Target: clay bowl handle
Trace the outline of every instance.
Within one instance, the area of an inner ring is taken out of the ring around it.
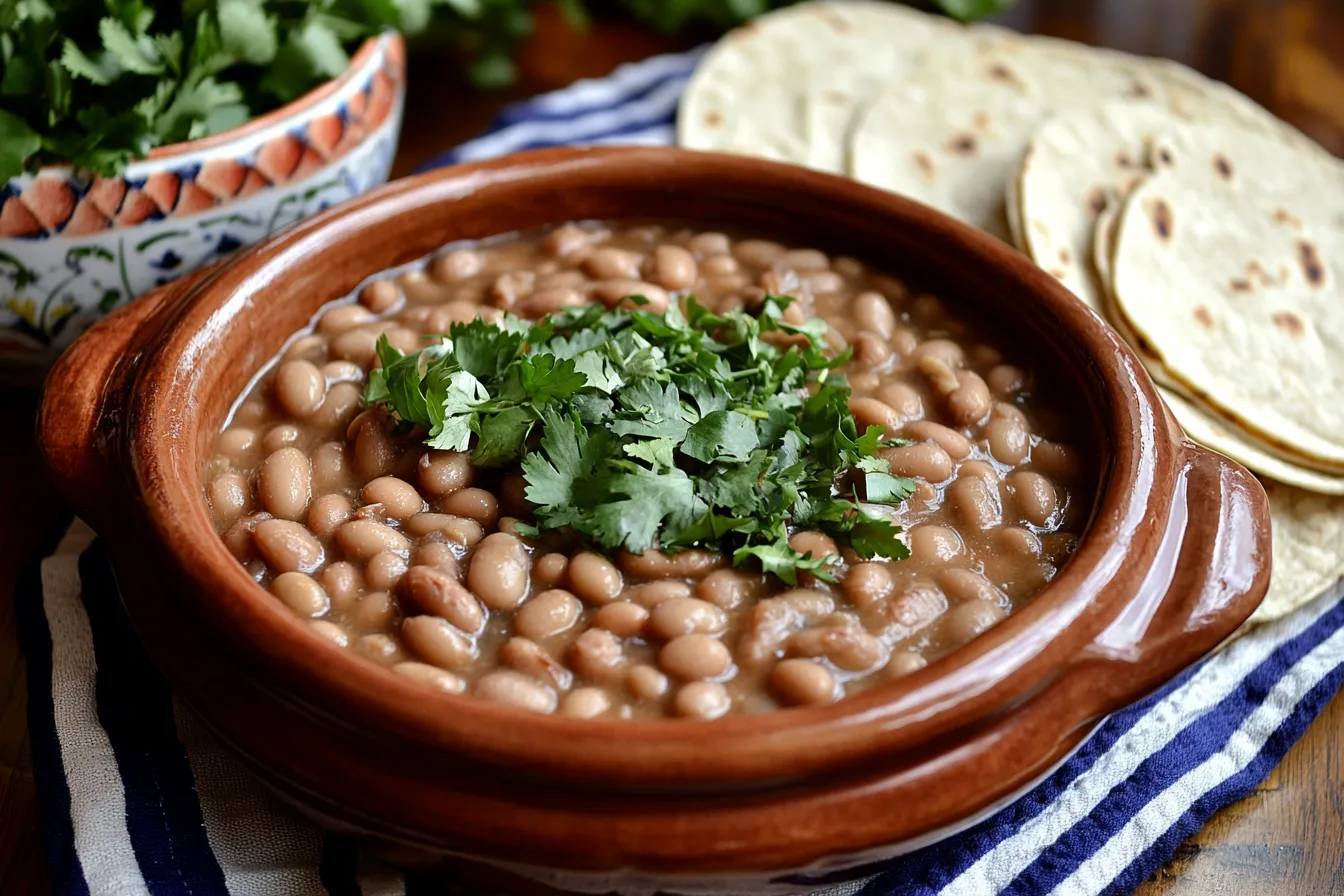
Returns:
[[[111,499],[113,439],[108,437],[118,423],[117,398],[128,384],[138,362],[143,336],[155,318],[187,295],[213,269],[204,269],[138,297],[91,327],[64,352],[46,377],[36,428],[39,449],[59,491],[82,515],[97,517]]]
[[[1080,656],[1075,668],[1103,710],[1138,698],[1217,647],[1253,613],[1267,590],[1270,571],[1270,526],[1267,496],[1262,486],[1244,467],[1208,449],[1185,441],[1180,452],[1182,466],[1173,497],[1172,522],[1153,565],[1134,600]]]

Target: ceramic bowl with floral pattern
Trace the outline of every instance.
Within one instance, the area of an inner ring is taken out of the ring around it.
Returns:
[[[367,41],[353,57],[346,72],[289,104],[225,133],[159,148],[115,177],[84,176],[68,167],[51,166],[0,184],[0,381],[38,382],[59,352],[100,317],[133,298],[214,261],[308,215],[362,193],[386,181],[397,144],[405,87],[405,56],[402,36],[389,32]]]

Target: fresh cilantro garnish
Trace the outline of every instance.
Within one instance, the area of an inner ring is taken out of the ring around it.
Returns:
[[[836,370],[850,355],[828,356],[821,320],[795,326],[782,320],[788,297],[767,296],[758,317],[738,311],[718,316],[689,298],[685,314],[675,304],[662,313],[606,310],[599,304],[570,309],[531,324],[508,316],[498,325],[480,320],[455,324],[440,343],[406,356],[381,338],[377,350],[382,366],[370,373],[364,399],[423,429],[430,447],[470,452],[481,468],[520,464],[536,519],[528,531],[567,529],[606,549],[709,547],[795,584],[798,569],[829,579],[829,560],[800,554],[787,544],[791,528],[821,529],[848,543],[861,557],[908,557],[898,526],[871,505],[897,505],[912,494],[912,481],[892,475],[878,451],[891,444],[876,426],[860,433],[848,406],[850,388]]]
[[[475,5],[432,0],[220,0],[169,2],[138,0],[0,0],[0,188],[12,177],[50,163],[69,163],[81,171],[113,176],[157,146],[204,137],[234,128],[295,98],[348,69],[351,52],[365,38],[392,27],[410,35],[425,30],[435,10],[444,24],[482,18]]]

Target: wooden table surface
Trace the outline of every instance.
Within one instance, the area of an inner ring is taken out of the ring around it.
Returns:
[[[1177,59],[1233,84],[1340,155],[1344,155],[1344,0],[1021,0],[1002,20],[1015,28]],[[1344,699],[1336,699],[1254,795],[1224,810],[1180,848],[1175,858],[1139,890],[1140,896],[1324,896],[1344,891]],[[48,893],[27,736],[24,663],[17,647],[12,595],[16,573],[60,509],[41,477],[32,473],[37,461],[31,435],[35,398],[13,394],[0,397],[0,504],[9,509],[0,525],[0,895],[17,896]],[[485,95],[461,88],[434,58],[413,58],[403,139],[394,174],[404,174],[440,151],[480,131],[504,103],[586,77],[601,76],[619,63],[688,45],[688,40],[658,37],[621,23],[599,24],[582,36],[569,35],[556,15],[542,11],[536,36],[521,53],[521,82],[509,91]]]

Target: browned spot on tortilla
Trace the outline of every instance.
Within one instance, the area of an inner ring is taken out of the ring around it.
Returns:
[[[1007,65],[1001,62],[997,62],[990,66],[989,71],[989,76],[995,80],[1017,84],[1022,82],[1019,76]]]
[[[1229,284],[1231,289],[1235,292],[1240,292],[1244,293],[1253,291],[1253,285],[1247,280],[1240,278],[1234,278]]]
[[[1298,240],[1298,247],[1299,261],[1305,277],[1310,284],[1317,287],[1323,285],[1325,277],[1324,269],[1314,244],[1307,240]]]
[[[1062,264],[1067,265],[1071,263],[1072,258],[1071,254],[1067,248],[1061,247],[1058,253],[1058,258]]]
[[[1246,264],[1246,270],[1249,277],[1258,282],[1263,286],[1269,286],[1276,282],[1274,277],[1262,266],[1258,260],[1253,259]],[[1286,276],[1286,270],[1281,269],[1280,273],[1282,278]]]
[[[1301,338],[1305,333],[1305,327],[1301,319],[1291,311],[1277,311],[1271,317],[1273,323],[1294,338]]]
[[[1170,165],[1174,164],[1174,158],[1170,150],[1163,146],[1158,152],[1158,160],[1164,165]]]
[[[1116,157],[1116,162],[1119,167],[1126,169],[1134,167],[1134,161],[1127,149],[1120,149]]]
[[[1129,90],[1129,96],[1137,98],[1147,98],[1152,96],[1152,90],[1150,86],[1140,81],[1133,81]]]
[[[914,155],[914,160],[916,165],[927,178],[932,179],[936,178],[936,169],[933,159],[926,153],[922,151],[917,151]]]
[[[1160,199],[1149,200],[1147,210],[1156,233],[1163,242],[1169,242],[1174,229],[1173,213],[1169,205],[1164,200]]]
[[[1273,219],[1276,223],[1287,224],[1296,229],[1301,228],[1302,224],[1301,220],[1283,208],[1277,208],[1273,215]]]
[[[711,111],[705,114],[704,119],[705,124],[712,127],[717,127],[722,123],[723,119],[720,113]]]
[[[1214,319],[1211,313],[1207,307],[1202,305],[1195,307],[1194,316],[1197,322],[1206,329],[1213,329],[1215,325]]]
[[[1225,180],[1231,180],[1233,173],[1233,167],[1230,161],[1223,154],[1217,154],[1213,160],[1213,165],[1219,176]]]
[[[1087,201],[1087,207],[1094,213],[1099,215],[1106,209],[1107,203],[1107,198],[1104,190],[1100,187],[1096,187],[1088,194]]]
[[[977,149],[977,142],[975,137],[970,134],[960,134],[952,137],[947,144],[948,151],[958,155],[973,155]]]
[[[986,112],[980,111],[976,111],[972,117],[973,126],[980,130],[985,131],[989,130],[990,126],[990,119]]]

